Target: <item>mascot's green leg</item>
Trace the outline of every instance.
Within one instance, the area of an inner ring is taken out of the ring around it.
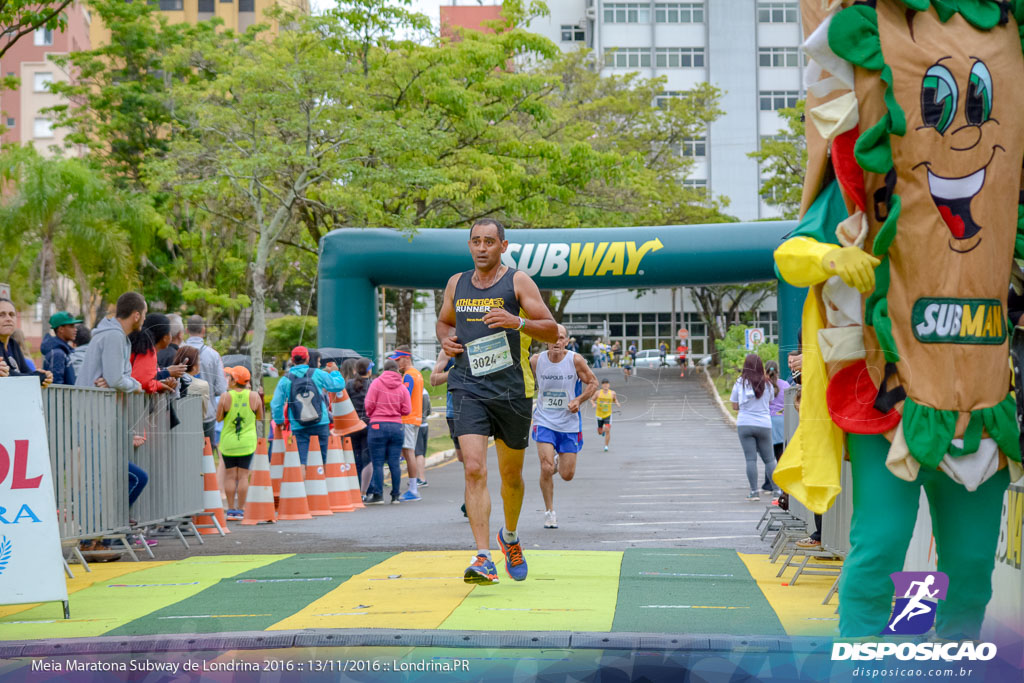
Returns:
[[[893,475],[884,465],[890,443],[883,436],[848,434],[847,442],[852,474],[853,515],[850,537],[851,549],[843,566],[839,589],[839,626],[841,636],[849,638],[880,635],[887,625],[891,612],[894,587],[889,575],[903,569],[906,553],[916,520],[920,495],[920,484],[907,482]]]
[[[925,488],[929,501],[936,544],[937,568],[949,576],[949,587],[946,600],[937,603],[936,633],[939,637],[957,640],[978,638],[987,604],[992,596],[991,576],[993,572],[1000,525],[1003,497],[1009,482],[1009,471],[1005,467],[972,493],[940,471],[930,472]]]
[[[939,570],[947,574],[950,581],[946,599],[938,602],[935,632],[941,637],[955,639],[978,637],[986,606],[991,596],[991,578],[998,539],[1003,494],[1008,486],[1008,471],[1003,469],[972,493],[939,471],[922,469],[916,482],[907,482],[893,475],[884,465],[890,443],[882,436],[849,434],[847,439],[853,482],[853,517],[850,537],[851,549],[844,566],[839,589],[840,634],[844,637],[861,637],[881,634],[891,614],[893,587],[889,574],[902,570],[918,512],[921,485],[925,488],[932,516]]]

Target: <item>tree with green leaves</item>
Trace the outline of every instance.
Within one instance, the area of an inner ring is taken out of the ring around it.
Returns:
[[[728,328],[741,323],[742,314],[758,310],[768,298],[776,293],[776,282],[762,282],[747,284],[708,285],[690,288],[690,295],[706,327],[709,353],[719,348],[719,341],[725,337]],[[717,365],[721,359],[713,353],[713,363]]]
[[[220,50],[201,51],[213,76],[206,84],[178,83],[171,88],[176,127],[182,132],[170,141],[166,158],[149,166],[156,187],[216,218],[218,226],[235,231],[248,243],[252,336],[249,349],[258,382],[265,338],[269,265],[279,241],[297,231],[296,210],[311,188],[335,184],[343,188],[380,129],[359,104],[366,92],[352,81],[353,76],[339,67],[339,55],[315,32],[306,29],[309,18],[281,14],[282,20],[295,26],[272,39],[237,40]],[[190,59],[194,51],[183,51],[181,57]]]
[[[4,0],[0,5],[0,26],[4,29],[0,37],[0,59],[5,55],[18,41],[38,29],[48,29],[52,31],[60,31],[66,29],[67,21],[65,11],[73,0],[57,0],[49,2],[41,2],[37,0]]]
[[[759,193],[769,205],[778,207],[783,213],[783,218],[794,219],[798,217],[807,161],[807,152],[804,131],[804,100],[799,100],[795,108],[785,108],[778,111],[785,124],[784,130],[777,135],[762,142],[759,150],[747,155],[759,162],[763,180]]]
[[[98,172],[79,159],[44,159],[30,147],[7,149],[0,157],[0,175],[15,188],[14,192],[3,197],[0,207],[0,233],[4,238],[4,244],[37,252],[43,324],[50,316],[55,282],[59,273],[70,273],[77,285],[85,314],[91,319],[93,313],[88,307],[95,290],[116,295],[134,283],[135,270],[131,252],[145,250],[146,237],[160,231],[162,220],[145,200],[116,189]]]

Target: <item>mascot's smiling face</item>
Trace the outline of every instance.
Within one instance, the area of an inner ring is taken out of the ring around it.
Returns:
[[[966,252],[977,246],[982,238],[978,234],[983,228],[972,218],[971,203],[985,186],[986,172],[997,152],[1007,152],[997,141],[999,121],[992,116],[994,91],[992,75],[984,62],[974,56],[972,65],[954,65],[952,56],[944,56],[926,71],[921,86],[921,124],[917,131],[926,131],[922,137],[927,138],[928,150],[937,145],[952,152],[953,168],[941,169],[941,162],[923,161],[917,165],[926,169],[931,197],[951,233],[950,248],[956,251]],[[959,84],[952,70],[942,62],[947,62],[963,76],[965,72],[969,75]],[[965,175],[950,175],[972,165],[975,169]]]
[[[1015,219],[1019,188],[1000,182],[1000,178],[1019,178],[1022,127],[1019,113],[1024,103],[1021,86],[1013,77],[1021,58],[1021,46],[1013,23],[987,31],[978,31],[957,14],[942,24],[933,11],[900,13],[901,26],[882,27],[883,47],[891,56],[894,45],[883,38],[888,34],[914,66],[901,68],[894,82],[897,97],[907,117],[907,133],[892,138],[897,166],[912,179],[910,184],[926,192],[903,194],[903,202],[927,203],[931,206],[910,209],[919,217],[931,214],[929,222],[940,232],[953,252],[969,253],[987,239],[994,239],[995,224]]]

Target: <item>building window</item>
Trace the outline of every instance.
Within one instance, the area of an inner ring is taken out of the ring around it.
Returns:
[[[761,47],[758,52],[759,66],[764,67],[797,67],[799,64],[799,53],[797,48],[793,47]]]
[[[651,53],[650,48],[606,48],[605,51],[604,63],[606,67],[623,68],[651,67]]]
[[[53,33],[51,29],[45,28],[40,28],[35,30],[34,35],[34,46],[49,46],[53,44]]]
[[[792,1],[768,1],[762,0],[757,3],[758,19],[759,23],[796,23],[798,20],[798,2]]]
[[[203,13],[213,13],[215,10],[215,0],[198,0],[198,12]]]
[[[667,3],[657,3],[655,7],[655,23],[704,23],[704,4],[701,2],[669,2]]]
[[[643,24],[650,23],[650,7],[649,3],[609,3],[604,5],[603,12],[604,23],[638,23]]]
[[[254,0],[239,0],[239,12],[255,12]]]
[[[33,136],[36,138],[52,138],[53,134],[52,121],[45,118],[39,117],[34,119],[33,132]]]
[[[795,107],[799,98],[799,91],[761,91],[759,94],[759,107],[760,111],[776,111],[785,108],[791,108]]]
[[[669,100],[680,97],[684,94],[684,91],[663,91],[656,96],[654,102],[654,106],[663,109],[667,107]]]
[[[183,0],[159,0],[159,9],[163,11],[179,11],[183,10]]]
[[[6,123],[7,127],[14,127],[16,123],[16,122],[15,118],[11,117],[6,118]]]
[[[33,76],[33,88],[34,92],[48,92],[53,79],[53,76],[51,72],[35,72]]]
[[[707,191],[707,179],[683,179],[683,186],[686,188],[695,190],[706,193]]]
[[[582,27],[578,25],[561,25],[561,42],[585,42],[585,33]]]
[[[682,155],[688,157],[707,157],[707,147],[706,138],[702,137],[700,138],[684,139],[680,146]]]
[[[705,67],[705,57],[704,48],[700,48],[656,48],[656,66],[662,68],[680,68]]]
[[[234,1],[232,0],[221,0],[219,1],[223,4],[230,4]]]

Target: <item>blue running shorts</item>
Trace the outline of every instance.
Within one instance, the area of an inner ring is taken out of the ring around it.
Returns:
[[[532,436],[535,441],[553,444],[557,453],[578,453],[582,448],[583,443],[582,432],[577,432],[573,433],[557,432],[546,427],[538,425],[534,425],[532,429]]]

